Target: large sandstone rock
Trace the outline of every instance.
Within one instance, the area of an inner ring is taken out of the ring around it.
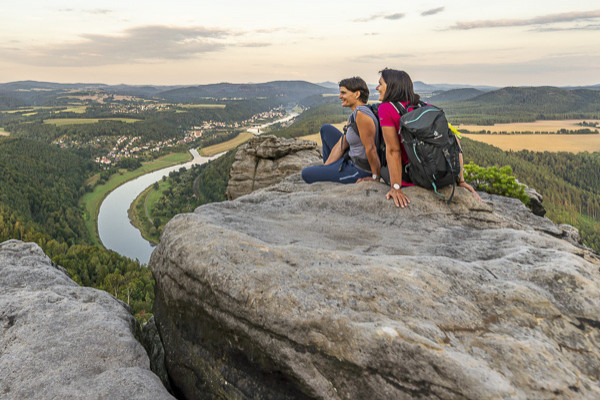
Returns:
[[[55,266],[36,244],[10,240],[0,244],[0,399],[121,399],[125,400],[172,399],[161,383],[158,377],[150,371],[148,358],[143,348],[135,338],[136,321],[121,303],[105,292],[80,286],[73,282],[60,267]]]
[[[405,189],[411,205],[401,210],[385,199],[386,186],[371,182],[349,185],[325,183],[305,185],[297,174],[279,184],[232,201],[199,207],[194,213],[179,215],[169,222],[150,262],[156,281],[155,318],[165,346],[167,368],[178,392],[189,399],[233,398],[404,399],[423,398],[462,399],[600,399],[600,262],[596,253],[561,238],[568,234],[545,218],[534,215],[517,200],[483,194],[484,202],[478,203],[465,189],[459,188],[450,206],[430,191],[415,187]]]
[[[284,178],[300,171],[308,165],[322,161],[322,157],[316,143],[304,140],[279,138],[271,135],[255,137],[239,148],[235,156],[235,160],[232,166],[226,194],[228,199],[231,200],[250,193],[255,190],[267,187],[279,182]]]

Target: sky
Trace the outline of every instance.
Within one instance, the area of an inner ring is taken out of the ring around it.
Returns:
[[[361,76],[369,83],[377,83],[379,70],[386,67],[404,70],[415,80],[431,84],[440,83],[503,86],[571,86],[600,84],[600,2],[596,0],[557,1],[553,0],[509,0],[489,2],[469,0],[378,1],[332,0],[196,0],[144,1],[101,0],[0,0],[0,82],[31,80],[72,83],[187,85],[227,82],[238,83],[280,80],[305,80],[311,82],[338,81],[349,76]]]

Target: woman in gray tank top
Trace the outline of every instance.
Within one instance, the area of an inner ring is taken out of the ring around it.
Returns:
[[[364,80],[358,77],[344,79],[339,82],[339,97],[343,107],[351,108],[352,112],[343,133],[331,125],[327,124],[322,126],[320,130],[323,148],[323,157],[324,165],[306,167],[302,171],[302,177],[307,184],[319,181],[327,181],[343,183],[354,183],[360,180],[380,180],[380,162],[377,152],[378,141],[381,136],[379,132],[379,124],[377,118],[366,104],[369,97],[369,90]]]

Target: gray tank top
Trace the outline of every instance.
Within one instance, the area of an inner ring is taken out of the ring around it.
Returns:
[[[349,155],[357,167],[368,172],[371,172],[367,157],[365,148],[362,143],[359,134],[350,126],[349,126],[346,133],[346,138],[349,145]],[[377,118],[369,107],[364,105],[362,105],[357,107],[350,116],[348,124],[353,120],[356,121],[356,116],[358,111],[367,115],[372,119],[376,127],[375,146],[379,147],[379,139],[381,136],[379,132],[379,124]]]

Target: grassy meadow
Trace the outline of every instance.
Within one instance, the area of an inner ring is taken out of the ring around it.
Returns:
[[[93,191],[84,195],[80,201],[85,211],[84,216],[84,220],[88,231],[96,244],[100,244],[100,241],[97,230],[97,219],[101,203],[111,191],[126,182],[144,174],[171,166],[189,161],[193,157],[188,153],[171,153],[150,162],[142,163],[142,167],[132,171],[123,170],[119,173],[112,176],[106,183],[96,186]],[[93,182],[98,180],[98,176],[94,176],[87,181]]]
[[[137,228],[145,239],[155,244],[158,244],[160,237],[159,233],[154,226],[151,211],[166,190],[167,191],[171,186],[171,183],[167,180],[165,181],[160,181],[158,191],[152,185],[145,189],[132,203],[128,211],[129,217],[133,226]]]
[[[9,136],[10,134],[10,133],[5,131],[1,126],[0,129],[0,136]]]

